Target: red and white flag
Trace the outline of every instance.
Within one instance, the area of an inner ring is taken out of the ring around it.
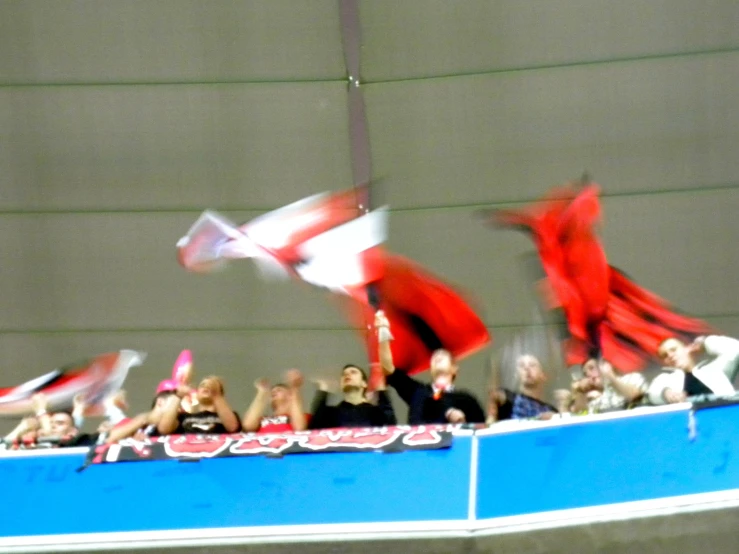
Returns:
[[[385,207],[366,213],[358,199],[362,197],[362,192],[352,189],[348,191],[319,194],[267,213],[245,224],[238,226],[216,212],[206,210],[177,245],[179,262],[187,269],[196,272],[209,272],[222,267],[230,259],[253,258],[265,277],[285,277],[291,275],[319,287],[348,294],[379,278],[382,271],[375,262],[377,258],[376,250],[386,238],[388,212]]]
[[[351,298],[350,320],[360,329],[366,340],[369,360],[375,360],[377,352],[376,341],[371,325],[376,309],[383,309],[391,322],[396,339],[392,345],[397,367],[411,373],[425,370],[429,365],[431,353],[438,348],[444,348],[460,359],[490,342],[490,336],[485,325],[457,291],[413,262],[385,252],[381,246],[386,237],[388,210],[383,208],[368,212],[366,186],[346,191],[316,195],[263,215],[238,227],[216,212],[205,212],[178,244],[180,262],[188,271],[207,272],[219,268],[229,259],[253,258],[265,276],[290,276]]]
[[[68,365],[16,386],[0,389],[0,415],[23,415],[33,412],[31,398],[34,394],[43,393],[47,398],[51,409],[62,409],[71,407],[75,396],[79,394],[84,395],[85,403],[90,406],[100,404],[106,397],[119,390],[131,368],[142,364],[146,357],[145,353],[129,350],[123,350],[104,354],[73,364]]]

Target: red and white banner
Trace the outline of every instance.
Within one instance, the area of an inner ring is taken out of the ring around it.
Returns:
[[[132,461],[197,459],[261,455],[276,456],[321,452],[355,452],[372,451],[395,452],[409,450],[443,449],[451,447],[454,425],[424,425],[420,426],[397,426],[377,428],[342,428],[279,434],[178,435],[153,437],[145,441],[127,439],[115,444],[91,448],[87,463],[98,464]]]

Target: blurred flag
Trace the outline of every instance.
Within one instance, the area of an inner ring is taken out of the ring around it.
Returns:
[[[0,389],[0,415],[25,415],[33,412],[31,398],[34,394],[42,393],[46,396],[52,409],[64,409],[72,406],[74,397],[81,393],[84,397],[85,403],[89,406],[100,404],[106,397],[120,389],[128,373],[129,369],[142,364],[146,357],[144,353],[131,350],[121,350],[100,355],[82,362],[68,365],[17,386]]]
[[[367,212],[363,209],[364,187],[347,191],[319,194],[265,214],[243,225],[237,226],[221,215],[211,211],[205,211],[183,238],[177,244],[179,261],[186,269],[196,272],[209,272],[222,267],[228,259],[253,258],[265,277],[285,277],[291,275],[316,286],[348,294],[379,278],[381,273],[376,250],[385,240],[388,214],[385,208]]]
[[[376,309],[383,310],[390,323],[394,340],[390,343],[395,367],[410,374],[417,373],[428,369],[432,352],[443,347],[459,359],[478,351],[491,342],[491,337],[485,325],[461,293],[417,264],[400,256],[385,253],[382,260],[383,276],[372,285],[376,292],[375,302],[368,296],[357,296],[353,314],[353,322],[367,330],[364,337],[370,362],[377,363],[377,339],[372,326]]]
[[[221,267],[227,259],[253,258],[266,276],[290,276],[351,298],[351,319],[364,335],[370,360],[377,360],[377,346],[372,324],[376,309],[384,309],[391,322],[396,339],[392,344],[397,367],[413,373],[428,368],[431,353],[438,348],[446,348],[460,359],[491,341],[486,327],[458,292],[414,263],[386,252],[381,246],[387,235],[388,210],[384,208],[368,211],[368,188],[364,186],[345,191],[316,195],[263,215],[239,227],[214,212],[205,212],[185,236],[177,243],[180,262],[187,270],[205,272]]]
[[[640,287],[608,263],[603,246],[595,230],[601,216],[598,185],[586,182],[555,188],[540,201],[521,210],[490,212],[490,221],[500,226],[519,228],[529,233],[536,246],[546,277],[541,290],[544,303],[551,309],[562,308],[566,319],[569,336],[564,345],[566,364],[581,364],[590,356],[601,355],[623,372],[640,371],[655,357],[658,345],[667,338],[674,336],[685,339],[711,331],[710,327],[700,320],[679,314],[664,300]]]

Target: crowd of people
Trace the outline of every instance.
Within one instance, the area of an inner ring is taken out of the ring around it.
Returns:
[[[283,383],[271,385],[263,378],[255,382],[256,396],[242,416],[227,401],[224,380],[215,376],[204,377],[195,388],[173,380],[163,381],[158,388],[149,411],[130,417],[125,414],[127,407],[125,392],[119,391],[104,400],[102,408],[103,421],[94,433],[82,433],[85,413],[89,411],[82,397],[76,397],[72,410],[51,412],[46,398],[41,393],[32,397],[34,414],[24,418],[4,439],[5,448],[16,449],[63,446],[84,446],[116,442],[126,438],[144,439],[159,435],[183,434],[274,433],[347,427],[381,427],[399,424],[491,424],[504,420],[543,420],[570,415],[600,413],[627,409],[641,405],[656,405],[682,402],[701,395],[732,396],[735,392],[733,382],[739,369],[739,340],[723,336],[700,337],[688,345],[675,338],[664,340],[657,353],[664,371],[649,383],[641,373],[622,374],[605,359],[592,357],[581,366],[582,378],[572,380],[570,388],[553,391],[551,399],[547,397],[547,375],[539,359],[533,354],[523,354],[516,359],[517,390],[494,387],[486,393],[485,408],[472,392],[455,387],[459,366],[447,350],[436,350],[429,361],[429,382],[424,382],[395,367],[390,345],[393,338],[389,322],[382,312],[378,312],[375,321],[381,372],[369,391],[370,378],[362,367],[350,364],[342,368],[340,375],[340,402],[330,403],[331,382],[319,379],[309,413],[304,407],[302,398],[303,376],[298,370],[288,370]],[[398,422],[388,391],[389,385],[408,407],[407,422]]]

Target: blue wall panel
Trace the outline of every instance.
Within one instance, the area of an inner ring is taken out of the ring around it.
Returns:
[[[83,463],[83,456],[54,456],[19,458],[0,458],[0,477],[5,497],[15,501],[0,503],[0,536],[9,536],[222,527],[467,519],[468,512],[471,437],[456,437],[453,447],[446,450],[412,451],[397,453],[338,453],[290,455],[278,459],[262,457],[208,459],[197,462],[137,462],[92,466],[79,474],[74,471]],[[49,517],[39,517],[39,513],[48,513]]]
[[[739,406],[701,410],[696,413],[697,437],[690,439],[688,411],[650,413],[637,417],[609,420],[584,420],[574,424],[480,437],[477,517],[483,519],[658,498],[739,488]]]

